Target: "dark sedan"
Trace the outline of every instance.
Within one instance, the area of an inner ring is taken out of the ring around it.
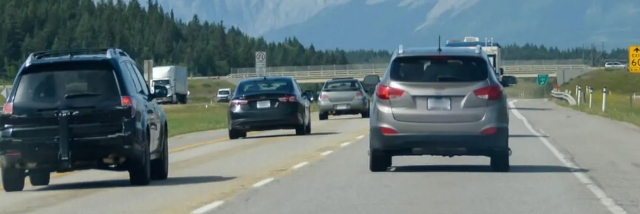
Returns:
[[[254,131],[258,131],[284,129],[296,129],[296,135],[303,135],[311,133],[310,104],[304,93],[302,93],[300,87],[294,79],[289,77],[260,77],[242,80],[238,85],[229,104],[228,116],[229,138],[234,139],[245,137],[247,132]]]

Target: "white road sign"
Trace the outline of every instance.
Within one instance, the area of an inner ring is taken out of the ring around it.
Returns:
[[[267,58],[266,52],[260,51],[255,53],[255,64],[256,74],[259,76],[266,76],[266,56]]]

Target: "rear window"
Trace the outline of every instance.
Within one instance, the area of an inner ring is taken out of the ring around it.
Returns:
[[[34,65],[22,71],[21,76],[15,94],[14,103],[31,103],[35,104],[42,103],[48,103],[53,104],[65,99],[89,97],[93,100],[114,98],[119,100],[120,95],[115,77],[112,68],[110,64],[101,62],[83,63],[61,63]]]
[[[294,89],[293,82],[285,79],[281,80],[271,80],[256,80],[244,81],[239,84],[236,90],[236,94],[240,96],[244,94],[269,93],[293,93]]]
[[[353,91],[360,90],[360,87],[357,80],[347,80],[345,81],[331,81],[326,83],[323,87],[322,91]]]
[[[218,94],[222,95],[226,95],[230,94],[230,91],[222,90],[224,91],[219,91]]]
[[[422,82],[426,83],[443,82],[474,82],[486,80],[489,74],[489,67],[487,63],[483,58],[467,56],[413,56],[409,57],[400,57],[395,59],[392,63],[390,70],[390,76],[391,80],[406,82]]]

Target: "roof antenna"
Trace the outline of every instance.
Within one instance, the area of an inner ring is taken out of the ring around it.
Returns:
[[[442,52],[441,45],[441,37],[439,34],[438,41],[438,52]]]

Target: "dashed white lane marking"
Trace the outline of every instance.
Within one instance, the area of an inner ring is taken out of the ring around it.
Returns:
[[[266,179],[265,179],[261,181],[254,184],[253,187],[256,188],[264,185],[274,180],[274,178],[268,178]]]
[[[535,135],[540,136],[538,138],[565,166],[571,169],[571,173],[596,196],[603,205],[613,214],[627,214],[627,212],[621,207],[616,204],[614,200],[607,195],[604,190],[599,187],[583,172],[577,170],[578,168],[576,164],[574,163],[563,154],[545,138],[537,131],[533,127],[529,122],[516,108],[514,104],[517,100],[509,102],[511,109],[515,116],[524,122],[524,124],[531,133]]]
[[[350,142],[345,142],[343,143],[339,146],[344,147],[350,144]]]
[[[356,137],[356,139],[361,139],[365,136],[363,135],[359,135],[361,136]]]
[[[293,166],[292,169],[294,169],[294,170],[302,167],[308,164],[308,162],[302,162],[300,163],[299,163]]]
[[[211,203],[201,207],[191,212],[191,214],[203,214],[220,206],[225,202],[223,201],[215,201]]]
[[[323,156],[325,156],[330,154],[334,151],[326,151],[320,154]]]

